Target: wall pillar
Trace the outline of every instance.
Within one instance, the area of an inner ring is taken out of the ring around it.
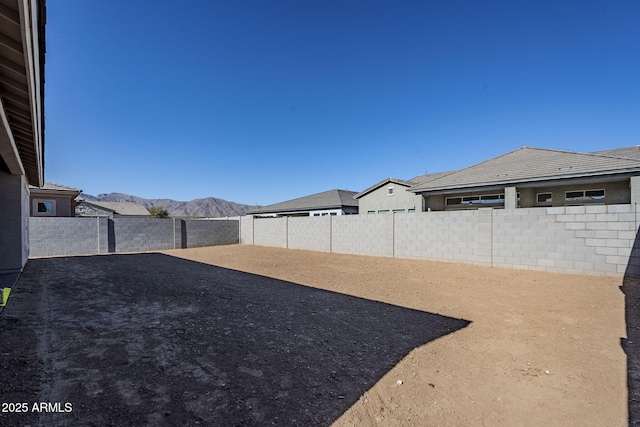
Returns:
[[[506,187],[505,190],[505,209],[516,209],[517,207],[517,194],[516,187]]]
[[[28,185],[24,176],[20,175],[14,175],[0,171],[0,208],[0,273],[21,272],[27,260],[29,253],[29,235],[28,231],[29,219],[29,198]]]
[[[636,209],[637,203],[640,203],[640,176],[634,176],[630,178],[630,188],[631,198],[630,203],[631,201],[632,210],[635,211]]]

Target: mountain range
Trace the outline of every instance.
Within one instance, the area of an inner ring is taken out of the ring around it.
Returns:
[[[186,202],[169,199],[147,199],[131,195],[120,193],[99,194],[95,196],[85,193],[81,193],[80,197],[88,201],[119,202],[132,202],[149,208],[155,206],[161,206],[165,208],[171,217],[217,217],[236,216],[245,214],[249,210],[257,206],[246,205],[211,197],[191,200]]]

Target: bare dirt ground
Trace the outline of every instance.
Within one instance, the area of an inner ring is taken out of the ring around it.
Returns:
[[[620,340],[631,354],[637,353],[637,288],[619,278],[576,276],[433,262],[343,255],[239,245],[151,253],[30,260],[0,318],[0,403],[27,402],[30,410],[22,413],[0,411],[0,425],[61,426],[147,425],[282,426],[614,426],[637,425],[638,419],[628,419],[629,398],[627,383],[627,359]],[[43,412],[33,411],[33,403],[59,403]],[[629,330],[624,313],[635,325]]]
[[[469,326],[414,349],[389,371],[335,422],[335,426],[468,426],[472,425],[583,426],[624,426],[628,424],[627,360],[620,341],[626,336],[624,295],[620,289],[622,278],[556,274],[445,263],[342,255],[249,246],[226,246],[166,252],[172,255],[280,279],[394,305],[470,321]]]

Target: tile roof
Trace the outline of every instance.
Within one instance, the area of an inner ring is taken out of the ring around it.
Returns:
[[[84,201],[81,203],[92,205],[112,211],[116,214],[120,215],[139,216],[149,216],[150,214],[148,210],[143,206],[135,203],[127,202],[113,202],[91,201]]]
[[[628,147],[625,147],[613,149],[599,151],[593,152],[590,154],[604,155],[609,156],[626,158],[639,159],[640,161],[640,146],[632,146]]]
[[[405,186],[406,187],[410,187],[414,184],[408,181],[390,177],[381,181],[354,195],[354,199],[358,199],[369,193],[374,190],[389,183],[391,183]]]
[[[354,196],[355,199],[359,199],[372,191],[377,189],[389,183],[391,183],[405,186],[406,187],[410,187],[428,182],[453,172],[449,171],[450,172],[442,172],[426,174],[421,175],[413,178],[409,180],[404,180],[396,178],[387,178],[371,186],[359,193]]]
[[[443,172],[431,173],[420,175],[409,180],[409,182],[413,185],[425,184],[426,183],[442,177],[446,175],[450,174],[457,171],[447,171]]]
[[[29,186],[30,190],[41,190],[62,191],[68,191],[80,193],[82,190],[75,188],[55,183],[49,182],[45,182],[43,186],[41,187],[32,186],[32,185]]]
[[[313,210],[330,209],[336,209],[344,207],[357,207],[359,203],[353,198],[357,193],[352,191],[335,189],[311,195],[250,210],[247,214],[296,212]]]
[[[593,176],[610,175],[633,172],[640,172],[640,160],[629,158],[615,157],[592,153],[582,153],[539,148],[524,147],[519,149],[457,171],[440,176],[435,179],[418,184],[409,190],[413,192],[425,192],[480,187],[498,185],[572,178]]]

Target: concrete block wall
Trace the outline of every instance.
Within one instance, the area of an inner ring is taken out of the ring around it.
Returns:
[[[29,224],[30,256],[90,255],[105,253],[146,251],[238,243],[238,220],[220,221],[187,221],[175,219],[127,218],[94,218],[30,217]]]
[[[100,241],[100,225],[97,218],[50,217],[31,217],[29,229],[30,253],[33,256],[77,255],[102,253]],[[107,243],[105,230],[103,230],[103,242]]]
[[[193,247],[212,246],[238,243],[239,229],[239,220],[184,220],[186,241],[182,247],[192,248]]]
[[[393,236],[394,228],[393,224],[394,218],[394,214],[382,214],[380,215],[352,215],[332,218],[332,252],[338,253],[364,255],[376,256],[393,257]]]
[[[332,221],[338,217],[329,216],[319,217],[292,217],[288,218],[288,247],[292,249],[298,249],[311,250],[323,252],[331,252],[331,233]]]
[[[329,252],[469,263],[482,265],[556,272],[599,275],[628,275],[640,276],[640,243],[637,238],[640,213],[631,204],[564,207],[501,209],[488,208],[472,210],[330,217],[330,227],[326,227],[327,218],[279,218],[255,220],[251,239],[242,237],[242,243],[271,246],[318,250],[326,250],[328,240]],[[243,219],[243,229],[249,229],[251,222]]]
[[[255,245],[287,248],[287,217],[281,217],[279,218],[255,218],[253,223],[254,231],[253,237]]]
[[[509,211],[497,209],[494,213],[493,231],[494,235],[493,254],[493,265],[502,267],[521,268],[559,272],[586,274],[617,275],[625,274],[630,266],[630,257],[636,241],[638,218],[631,205],[602,205],[521,209]],[[637,265],[635,253],[633,261]]]
[[[430,212],[415,214],[395,214],[395,256],[400,258],[423,259],[443,261],[453,261],[471,263],[482,265],[491,265],[491,209],[483,209],[475,211]]]
[[[253,245],[254,243],[253,237],[254,233],[254,224],[255,218],[252,216],[244,216],[240,218],[240,224],[239,226],[240,230],[240,234],[239,239],[241,244],[249,244]]]
[[[174,219],[134,218],[112,218],[114,228],[115,244],[115,248],[114,252],[132,252],[152,250],[161,250],[179,248],[182,246],[176,246],[175,238],[176,234],[174,228]]]

